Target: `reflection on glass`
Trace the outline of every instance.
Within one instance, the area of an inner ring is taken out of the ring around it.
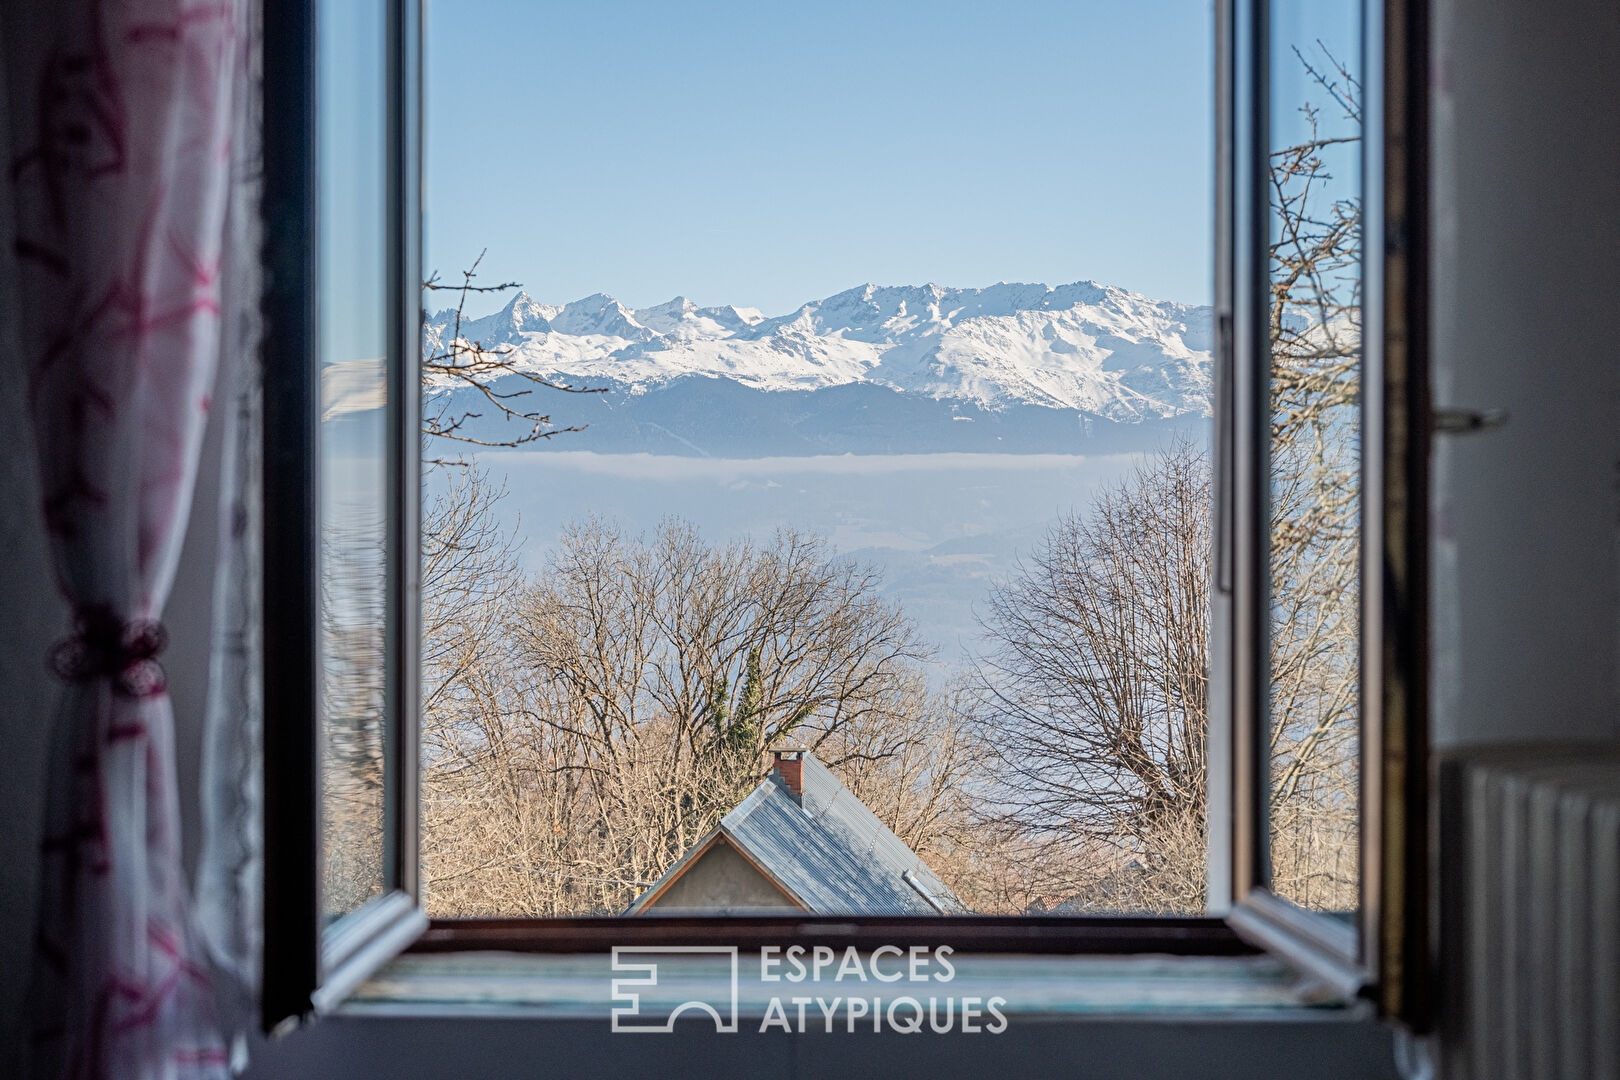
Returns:
[[[320,312],[321,416],[320,442],[324,837],[324,909],[328,919],[352,910],[385,889],[382,861],[384,838],[383,734],[387,565],[384,541],[387,510],[385,237],[382,193],[385,189],[384,13],[382,0],[347,0],[319,5]]]
[[[1359,388],[1361,353],[1361,279],[1360,4],[1342,1],[1307,5],[1274,2],[1271,9],[1270,102],[1270,339],[1271,343],[1270,544],[1270,868],[1272,889],[1280,896],[1312,909],[1346,912],[1358,907],[1359,853]]]

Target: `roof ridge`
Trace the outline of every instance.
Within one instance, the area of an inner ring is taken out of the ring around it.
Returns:
[[[740,824],[745,821],[748,817],[767,796],[766,789],[766,782],[763,782],[750,791],[748,795],[722,817],[718,827],[725,828],[729,823]]]
[[[928,862],[812,752],[804,751],[803,795],[796,798],[779,779],[768,774],[721,820],[716,831],[758,870],[808,911],[826,914],[863,913],[878,914],[928,913],[940,908],[906,878],[911,873],[954,909],[962,905]],[[690,862],[685,855],[677,865]]]

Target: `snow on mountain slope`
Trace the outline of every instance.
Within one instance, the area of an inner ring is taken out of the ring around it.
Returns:
[[[812,390],[865,382],[943,402],[959,402],[990,410],[1023,404],[1068,409],[1121,422],[1209,413],[1211,309],[1152,299],[1115,287],[1081,282],[1059,286],[1005,283],[977,290],[936,286],[858,286],[772,319],[752,308],[700,307],[681,296],[656,307],[632,310],[603,293],[557,307],[537,303],[523,292],[496,314],[462,323],[461,338],[511,348],[520,367],[538,374],[616,385],[635,394],[685,375],[727,378],[759,391]],[[453,313],[444,312],[428,320],[427,348],[440,352],[453,326]]]

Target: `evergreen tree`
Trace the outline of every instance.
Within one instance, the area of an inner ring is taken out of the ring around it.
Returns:
[[[737,707],[726,738],[730,749],[744,752],[757,748],[759,736],[759,720],[763,702],[762,652],[759,646],[755,646],[748,651],[743,679],[737,698]]]
[[[716,737],[722,741],[729,740],[729,692],[728,681],[723,671],[709,678],[709,696],[707,706]]]

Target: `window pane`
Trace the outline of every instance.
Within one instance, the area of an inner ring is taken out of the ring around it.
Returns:
[[[319,178],[321,373],[320,481],[322,617],[324,908],[329,919],[348,912],[384,890],[384,745],[387,564],[385,542],[389,484],[386,395],[386,303],[384,21],[383,0],[345,0],[318,4]]]
[[[1319,3],[1275,2],[1270,7],[1270,340],[1271,344],[1270,523],[1269,873],[1272,891],[1307,908],[1348,913],[1359,905],[1359,517],[1361,321],[1361,4],[1337,0]]]
[[[423,567],[423,868],[429,912],[447,917],[802,908],[821,913],[1203,913],[1205,901],[1204,755],[1208,619],[1212,18],[1207,0],[1151,5],[1039,2],[1021,5],[687,2],[539,6],[467,0],[434,8],[428,38],[429,263],[445,287],[428,295],[427,455]],[[518,287],[465,295],[452,288],[486,248],[474,285]],[[728,843],[703,846],[724,821]]]

